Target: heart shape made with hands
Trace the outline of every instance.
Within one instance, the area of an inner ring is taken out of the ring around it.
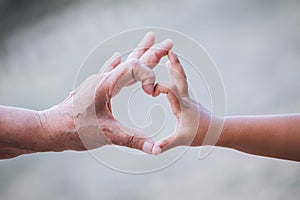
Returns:
[[[210,116],[208,111],[198,103],[191,99],[189,95],[186,75],[177,57],[171,50],[173,46],[173,42],[169,39],[163,41],[154,45],[154,34],[149,32],[138,45],[136,49],[128,56],[127,60],[121,63],[121,57],[119,53],[115,53],[104,65],[99,73],[91,76],[87,79],[71,94],[73,101],[73,116],[77,131],[81,141],[76,148],[81,149],[94,149],[107,144],[114,144],[128,147],[138,149],[150,154],[159,154],[174,147],[184,145],[191,146],[196,145],[203,140],[210,120]],[[175,130],[171,135],[155,143],[151,138],[147,138],[141,131],[127,127],[118,122],[112,114],[111,99],[124,87],[134,84],[137,82],[142,82],[142,87],[146,94],[151,95],[155,97],[161,94],[166,94],[177,121]],[[164,56],[168,56],[169,60],[166,65],[171,78],[170,82],[159,83],[155,84],[155,75],[152,70]],[[200,123],[204,131],[198,131]]]

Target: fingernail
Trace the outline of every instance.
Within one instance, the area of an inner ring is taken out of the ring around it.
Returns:
[[[143,147],[142,148],[143,152],[150,154],[152,153],[153,142],[147,141],[145,141]]]
[[[156,146],[153,150],[153,154],[156,155],[160,154],[162,150],[161,149],[161,148],[157,146],[157,148]]]

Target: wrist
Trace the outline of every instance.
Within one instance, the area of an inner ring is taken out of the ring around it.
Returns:
[[[200,135],[204,135],[202,137],[201,144],[198,146],[219,146],[225,142],[221,137],[222,137],[222,131],[225,119],[224,117],[217,117],[213,115],[211,114],[213,113],[208,112],[205,118],[206,119],[202,119],[202,126],[201,123],[199,124],[200,128]]]
[[[222,130],[220,131],[220,135],[218,140],[216,144],[216,146],[228,148],[234,148],[234,147],[236,143],[237,138],[237,134],[234,134],[237,132],[234,127],[234,123],[232,121],[231,117],[224,117],[223,122]]]
[[[60,104],[49,109],[39,112],[40,121],[41,121],[42,134],[42,138],[41,147],[42,151],[54,151],[58,152],[66,150],[78,150],[75,147],[80,143],[80,139],[77,133],[75,126],[71,109],[63,108]]]

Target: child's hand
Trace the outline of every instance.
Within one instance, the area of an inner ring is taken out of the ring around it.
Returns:
[[[198,146],[202,145],[203,140],[206,134],[211,118],[211,113],[200,104],[192,99],[189,95],[188,90],[188,86],[185,73],[182,66],[179,61],[177,57],[173,52],[169,52],[168,56],[169,60],[166,65],[167,68],[172,80],[171,82],[158,83],[155,88],[153,96],[157,96],[162,93],[167,95],[170,105],[175,116],[177,120],[176,127],[173,133],[169,136],[161,140],[154,145],[153,152],[156,155],[175,147],[180,146]]]

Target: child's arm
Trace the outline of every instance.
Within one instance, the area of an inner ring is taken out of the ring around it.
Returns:
[[[232,148],[238,150],[248,153],[258,155],[291,160],[300,161],[300,114],[294,114],[292,115],[264,116],[240,116],[226,117],[223,130],[217,145],[219,146]]]
[[[166,151],[177,146],[182,146],[186,145],[190,146],[213,145],[230,148],[252,154],[277,158],[287,159],[296,161],[300,161],[300,114],[273,116],[241,116],[225,117],[224,121],[224,125],[218,140],[215,138],[218,137],[217,130],[220,120],[210,115],[212,114],[200,104],[191,99],[188,93],[188,87],[184,70],[175,54],[169,53],[169,61],[167,64],[167,68],[171,76],[172,82],[166,83],[157,83],[153,96],[157,96],[162,93],[166,94],[174,114],[177,120],[177,126],[174,133],[158,142],[154,146],[153,153],[156,154]],[[211,129],[207,128],[211,125]]]

